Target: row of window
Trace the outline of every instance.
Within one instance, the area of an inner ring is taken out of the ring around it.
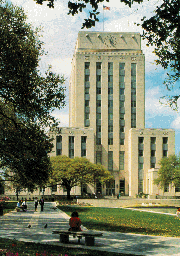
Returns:
[[[131,128],[136,128],[136,63],[131,63]]]
[[[68,150],[69,152],[69,158],[74,158],[74,136],[69,136]],[[56,155],[62,155],[62,137],[61,135],[56,137]],[[87,136],[81,136],[81,157],[86,157],[86,150]]]
[[[112,133],[113,129],[113,100],[112,100],[113,98],[113,73],[110,71],[113,70],[113,63],[111,62],[109,63],[108,64],[108,95],[111,96],[112,96],[112,99],[108,97],[108,145],[113,145],[113,131]]]
[[[121,111],[125,109],[125,100],[124,102],[125,96],[125,63],[120,63],[119,68],[119,74],[120,88],[119,103],[120,107],[119,111],[120,115],[119,125],[120,129],[119,134],[120,132],[120,145],[124,145],[125,138],[124,137],[126,136],[121,136],[121,134],[124,134],[125,126],[125,113],[121,113],[123,112]]]
[[[125,153],[124,151],[120,151],[119,154],[119,170],[124,170]],[[108,169],[109,171],[113,171],[113,151],[108,151]],[[97,151],[96,154],[96,163],[102,164],[102,151]]]
[[[156,137],[151,137],[150,142],[151,143],[150,146],[150,152],[151,156],[150,161],[150,168],[155,168],[156,164]],[[143,158],[143,154],[144,144],[143,146],[144,137],[139,137],[139,139],[138,144],[139,142],[138,149],[139,149],[138,152],[138,156],[142,158],[138,158],[142,161],[143,161],[142,156]],[[162,138],[163,146],[163,157],[167,157],[168,153],[168,137],[164,137]]]

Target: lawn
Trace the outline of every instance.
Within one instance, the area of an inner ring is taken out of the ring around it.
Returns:
[[[135,211],[127,209],[91,207],[69,206],[58,206],[61,210],[65,212],[70,216],[73,211],[78,211],[81,220],[83,225],[89,229],[97,230],[102,231],[108,231],[128,233],[132,233],[150,235],[164,236],[175,237],[180,237],[180,219],[174,216],[167,215],[149,212],[145,212]]]

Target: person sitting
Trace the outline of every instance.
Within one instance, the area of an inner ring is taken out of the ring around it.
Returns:
[[[77,213],[76,211],[72,213],[71,216],[70,221],[69,219],[69,224],[70,226],[69,231],[82,231],[81,226],[80,228],[81,224],[81,221],[79,217],[78,216],[78,211]]]
[[[180,209],[179,207],[176,213],[176,215],[179,219],[180,217]]]
[[[23,211],[27,211],[27,208],[26,199],[25,199],[22,204],[23,209],[22,207]]]
[[[18,201],[16,209],[18,210],[19,208],[19,210],[22,209],[23,211],[23,206],[21,205],[21,201],[22,200]]]

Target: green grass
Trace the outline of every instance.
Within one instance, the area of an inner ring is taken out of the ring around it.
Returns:
[[[155,213],[147,212],[134,211],[126,209],[109,208],[89,207],[67,206],[59,206],[60,209],[65,212],[69,215],[74,211],[78,211],[81,220],[83,225],[89,229],[97,230],[102,231],[108,231],[128,233],[132,233],[150,235],[163,236],[176,237],[180,237],[180,228],[179,230],[180,220],[179,218],[173,216]]]
[[[9,239],[6,239],[0,238],[0,251],[0,255],[19,256],[84,256],[100,256],[98,255],[105,256],[119,256],[126,255],[126,254],[107,252],[98,251],[94,250],[87,250],[71,248],[67,248],[60,246],[56,246],[44,244],[34,243],[27,243]],[[10,254],[1,254],[1,253],[2,248],[5,252]],[[129,254],[126,256],[130,256]]]

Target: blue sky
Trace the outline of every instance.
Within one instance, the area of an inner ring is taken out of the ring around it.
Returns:
[[[41,6],[36,4],[33,0],[12,0],[13,3],[23,7],[28,17],[28,21],[32,23],[34,27],[42,26],[42,40],[44,43],[44,47],[48,54],[49,55],[43,57],[40,63],[41,70],[47,69],[48,65],[52,65],[54,71],[60,74],[64,74],[66,78],[67,98],[67,106],[63,109],[59,111],[55,111],[54,114],[61,122],[61,126],[68,126],[69,122],[69,112],[68,94],[69,78],[71,70],[71,62],[78,33],[81,29],[84,18],[87,18],[88,10],[74,16],[68,15],[68,0],[55,0],[55,9],[49,9],[45,3]],[[145,93],[146,97],[146,113],[145,111],[146,128],[171,128],[175,129],[176,139],[176,154],[180,153],[180,113],[173,110],[159,103],[160,97],[169,94],[163,84],[165,73],[161,67],[154,64],[155,56],[153,53],[153,47],[147,47],[146,42],[142,40],[142,48],[146,61],[146,74],[145,81],[146,89]],[[137,26],[133,23],[140,23],[143,16],[151,17],[153,14],[154,8],[162,2],[162,0],[144,0],[143,4],[134,4],[131,9],[119,1],[121,0],[110,0],[109,3],[104,1],[104,5],[110,7],[110,11],[104,11],[104,32],[142,32],[141,26]],[[95,28],[91,28],[90,31],[103,31],[103,3],[99,5],[101,13],[99,17],[100,21],[97,24]],[[180,89],[174,89],[173,94],[180,94]],[[180,87],[179,83],[176,88]]]

